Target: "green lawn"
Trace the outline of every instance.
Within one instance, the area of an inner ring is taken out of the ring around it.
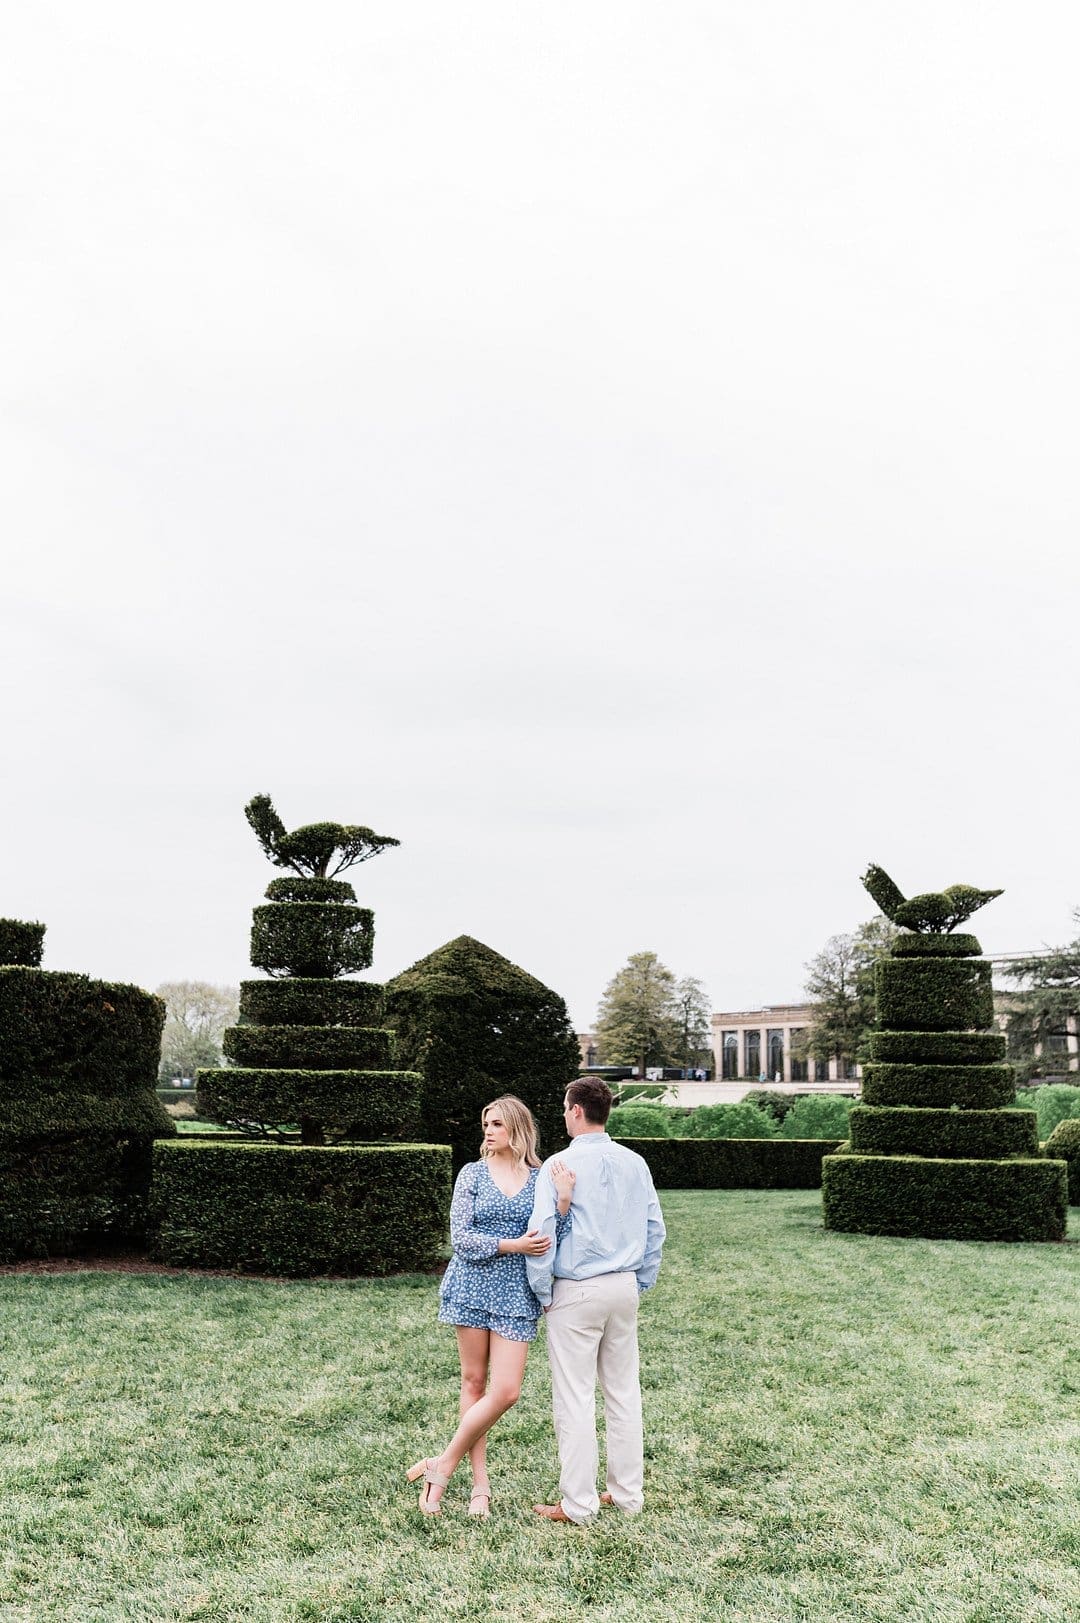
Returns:
[[[287,1283],[93,1273],[0,1277],[4,1401],[0,1414],[0,1613],[5,1623],[163,1620],[546,1619],[705,1619],[991,1623],[1080,1617],[1080,1383],[1077,1248],[884,1240],[824,1233],[816,1193],[701,1193],[664,1195],[671,1235],[661,1283],[644,1304],[642,1329],[648,1454],[646,1515],[633,1520],[608,1511],[588,1530],[538,1524],[528,1504],[553,1495],[557,1478],[542,1343],[532,1361],[522,1402],[492,1438],[493,1513],[486,1525],[466,1519],[464,1478],[452,1485],[443,1517],[421,1520],[403,1468],[444,1439],[457,1404],[452,1333],[434,1325],[436,1282],[422,1276],[383,1282]]]

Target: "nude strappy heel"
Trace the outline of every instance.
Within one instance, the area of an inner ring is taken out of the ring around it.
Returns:
[[[413,1482],[422,1476],[423,1482],[418,1501],[418,1508],[424,1515],[434,1515],[441,1514],[441,1502],[437,1500],[430,1500],[430,1486],[435,1485],[446,1489],[450,1478],[435,1469],[435,1460],[425,1459],[418,1462],[406,1472],[408,1482]]]
[[[491,1496],[490,1482],[486,1479],[481,1483],[474,1482],[470,1496],[468,1511],[469,1516],[485,1519],[489,1516]]]

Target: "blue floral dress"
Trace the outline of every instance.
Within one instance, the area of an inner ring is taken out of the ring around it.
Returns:
[[[520,1238],[529,1226],[538,1168],[531,1168],[527,1182],[514,1197],[507,1197],[496,1184],[484,1160],[464,1166],[455,1183],[450,1220],[453,1255],[440,1287],[439,1322],[459,1326],[488,1329],[511,1341],[528,1342],[536,1338],[540,1304],[527,1282],[525,1258],[522,1254],[498,1255],[498,1240]]]

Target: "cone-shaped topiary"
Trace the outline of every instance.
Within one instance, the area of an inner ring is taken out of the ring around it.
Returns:
[[[480,1113],[485,1104],[502,1093],[514,1093],[528,1105],[538,1122],[542,1154],[549,1154],[566,1142],[562,1110],[564,1091],[580,1070],[580,1050],[562,997],[479,940],[463,935],[424,958],[387,984],[387,1019],[395,1030],[400,1056],[424,1074],[421,1107],[424,1134],[452,1144],[456,1169],[476,1156],[480,1138]]]
[[[230,1066],[197,1072],[197,1099],[201,1113],[262,1144],[177,1145],[177,1154],[157,1157],[155,1190],[160,1222],[155,1253],[167,1261],[293,1274],[371,1272],[430,1267],[439,1254],[449,1197],[449,1152],[439,1145],[388,1144],[417,1136],[421,1075],[395,1066],[392,1034],[383,1024],[383,988],[340,978],[371,964],[374,932],[372,911],[358,907],[351,884],[329,877],[399,842],[358,826],[322,823],[288,833],[267,795],[250,801],[245,813],[272,862],[293,868],[298,877],[273,880],[253,917],[250,958],[273,979],[241,983],[239,1024],[225,1032],[223,1047]]]
[[[0,951],[7,960],[0,970],[0,1260],[88,1248],[99,1243],[138,1243],[145,1232],[152,1142],[177,1130],[155,1094],[164,1008],[161,1000],[137,987],[93,980],[84,975],[40,969],[44,925],[0,920]]]
[[[1066,1216],[1065,1162],[1040,1158],[1035,1113],[1011,1108],[1015,1090],[1011,1066],[1003,1063],[1006,1039],[994,1030],[990,969],[974,936],[949,933],[999,892],[960,885],[907,900],[884,870],[872,865],[864,877],[865,886],[885,914],[914,933],[900,936],[875,968],[879,1029],[870,1038],[870,1063],[864,1066],[862,1103],[849,1113],[850,1142],[822,1162],[825,1226],[854,1232],[977,1239],[1056,1240],[1064,1237]]]

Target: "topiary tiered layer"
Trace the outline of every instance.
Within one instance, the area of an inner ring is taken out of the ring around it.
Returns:
[[[393,1035],[383,1024],[383,987],[340,978],[371,965],[374,933],[372,911],[358,907],[352,885],[318,874],[274,880],[253,915],[251,961],[274,979],[243,982],[238,1025],[224,1033],[227,1068],[198,1071],[197,1098],[201,1113],[246,1135],[247,1142],[184,1143],[156,1159],[155,1195],[161,1217],[155,1252],[166,1261],[285,1274],[374,1273],[427,1268],[439,1258],[449,1197],[449,1149],[407,1142],[419,1129],[420,1074],[394,1068]],[[353,862],[397,842],[337,825],[316,825],[287,837],[273,826],[263,845],[279,864],[326,864],[328,850],[351,842]]]
[[[1012,1068],[1004,1062],[1005,1038],[993,1029],[991,970],[974,936],[920,931],[899,936],[875,968],[879,1029],[870,1038],[870,1060],[863,1072],[862,1103],[850,1111],[850,1143],[822,1162],[825,1226],[851,1232],[966,1239],[1059,1240],[1065,1233],[1067,1197],[1064,1163],[1041,1158],[1035,1112],[1010,1108],[1015,1092]],[[943,898],[925,897],[902,903],[905,909]]]
[[[165,1009],[160,999],[136,987],[40,968],[44,925],[0,919],[0,1260],[140,1242],[145,1234],[152,1142],[176,1134],[175,1126],[154,1093]]]

